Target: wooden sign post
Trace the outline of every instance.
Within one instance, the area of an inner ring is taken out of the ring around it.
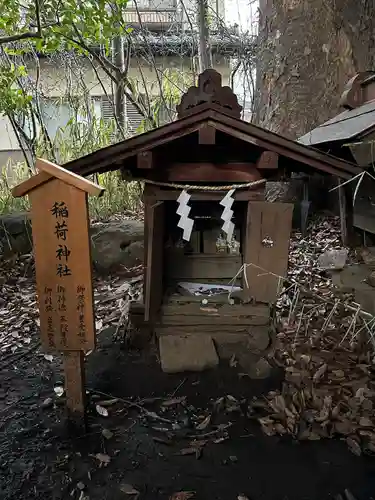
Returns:
[[[14,188],[13,193],[14,197],[29,196],[31,207],[32,233],[33,237],[42,347],[48,351],[62,351],[64,358],[65,382],[69,423],[79,428],[86,427],[85,409],[84,352],[95,348],[95,324],[94,320],[88,209],[87,194],[101,196],[105,190],[88,180],[48,161],[37,158],[36,165],[39,173]]]

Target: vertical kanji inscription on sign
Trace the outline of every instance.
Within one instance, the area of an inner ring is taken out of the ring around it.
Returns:
[[[49,350],[89,350],[94,348],[94,329],[89,231],[87,208],[87,194],[83,191],[65,183],[58,179],[53,179],[41,188],[31,192],[30,196],[33,208],[32,215],[32,223],[36,265],[37,286],[41,317],[42,345]]]
[[[83,285],[78,285],[76,290],[77,296],[77,309],[79,326],[78,331],[78,335],[83,345],[86,341],[86,326],[85,319],[86,299],[85,295],[86,291],[86,287]]]

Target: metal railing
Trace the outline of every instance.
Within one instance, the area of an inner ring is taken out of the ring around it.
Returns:
[[[154,25],[169,24],[177,22],[178,18],[178,14],[177,9],[164,9],[160,10],[150,9],[131,9],[127,8],[124,14],[124,18],[125,22],[134,25],[140,25],[141,23],[144,25]]]

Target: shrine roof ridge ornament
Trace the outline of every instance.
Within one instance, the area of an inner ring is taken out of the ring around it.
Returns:
[[[40,172],[31,177],[13,188],[12,193],[13,197],[22,197],[46,183],[54,179],[58,179],[74,187],[91,195],[100,196],[104,193],[105,189],[89,180],[84,178],[79,175],[47,160],[38,158],[37,157],[35,167]]]
[[[232,116],[240,120],[242,108],[238,103],[237,97],[229,86],[222,86],[222,78],[220,73],[213,69],[207,69],[198,76],[198,85],[190,87],[182,97],[179,105],[177,105],[177,115],[179,119],[199,111],[203,105],[215,104],[215,107],[223,108],[223,112]]]

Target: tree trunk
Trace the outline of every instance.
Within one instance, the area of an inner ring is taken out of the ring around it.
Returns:
[[[212,67],[212,57],[209,42],[209,33],[208,18],[209,14],[208,9],[208,0],[197,0],[197,21],[199,32],[199,47],[198,51],[199,65],[199,69],[200,73],[207,69]]]
[[[120,136],[123,136],[126,128],[126,98],[124,90],[124,79],[121,77],[115,86],[114,95],[114,108],[117,126],[119,127],[120,131]],[[125,70],[125,61],[124,40],[122,36],[114,37],[113,44],[113,62],[120,74],[124,74]]]
[[[254,121],[261,126],[293,139],[299,137],[339,112],[338,102],[348,80],[359,71],[375,69],[375,0],[259,0],[260,13],[259,36],[260,46]]]

